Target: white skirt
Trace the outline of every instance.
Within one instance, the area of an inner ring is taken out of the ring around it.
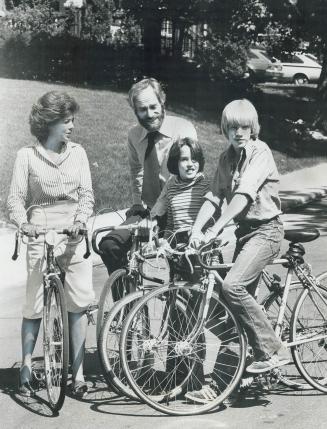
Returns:
[[[58,243],[55,248],[55,254],[59,265],[65,272],[65,282],[64,286],[67,308],[69,312],[78,313],[83,311],[94,301],[95,297],[92,282],[92,261],[90,256],[87,260],[83,258],[86,249],[84,240],[78,239],[69,239],[64,235],[58,235]],[[33,319],[42,317],[43,303],[43,274],[46,268],[45,257],[44,235],[36,238],[29,238],[26,256],[27,258],[27,273],[26,300],[23,310],[23,317]],[[77,203],[66,201],[59,201],[50,206],[38,207],[33,208],[30,212],[30,222],[34,224],[49,228],[53,227],[64,228],[72,225],[76,213]]]

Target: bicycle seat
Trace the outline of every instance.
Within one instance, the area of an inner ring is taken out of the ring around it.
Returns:
[[[312,229],[298,230],[286,230],[284,236],[285,239],[291,242],[295,243],[300,242],[300,243],[309,242],[314,240],[320,236],[320,234],[318,230],[314,228],[310,228]]]

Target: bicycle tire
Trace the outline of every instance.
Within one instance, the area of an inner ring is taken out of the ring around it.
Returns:
[[[185,282],[178,282],[174,286],[167,285],[154,290],[136,303],[126,319],[121,335],[120,345],[121,361],[125,375],[131,387],[141,400],[160,412],[171,415],[196,415],[217,407],[227,398],[238,385],[244,369],[246,353],[246,343],[244,333],[238,322],[224,302],[220,300],[218,294],[213,292],[210,302],[208,316],[201,332],[190,341],[188,337],[193,335],[198,313],[197,308],[203,297],[203,292],[199,284],[192,285]],[[204,404],[198,404],[185,400],[185,394],[191,390],[199,390],[204,384],[209,384],[217,396],[214,400]],[[148,310],[148,325],[141,321]],[[135,353],[138,366],[133,365]],[[138,323],[142,328],[142,333],[139,329]],[[148,352],[147,360],[144,356]],[[160,338],[165,333],[165,337]]]
[[[130,387],[124,373],[120,362],[119,345],[121,329],[127,315],[127,313],[133,304],[145,295],[143,291],[137,291],[126,296],[116,303],[107,315],[100,332],[98,343],[98,347],[101,365],[108,386],[118,393],[126,396],[133,400],[139,401],[139,398]]]
[[[126,269],[122,268],[115,271],[110,275],[105,284],[102,290],[99,301],[99,306],[97,315],[96,332],[96,337],[98,341],[100,335],[101,329],[103,325],[107,315],[117,301],[125,296],[130,293],[131,287],[131,282],[136,281],[133,277],[129,276]]]
[[[43,326],[44,331],[43,336],[44,361],[45,377],[48,398],[50,406],[53,411],[59,411],[62,407],[65,399],[65,395],[68,376],[69,354],[69,341],[68,316],[63,285],[58,277],[54,276],[50,280],[49,288],[46,288],[44,295],[44,303]]]
[[[320,283],[318,288],[305,288],[299,297],[295,306],[292,316],[290,338],[292,342],[306,338],[318,337],[308,342],[294,346],[291,349],[294,361],[297,368],[305,380],[314,388],[324,393],[327,393],[327,271],[316,278]],[[318,289],[323,298],[319,296]]]
[[[301,375],[294,366],[293,362],[290,363],[285,365],[280,368],[273,370],[275,374],[277,381],[283,384],[284,386],[289,387],[295,390],[311,390],[312,386],[304,381]],[[303,289],[302,285],[298,281],[293,283],[290,288],[288,300],[285,310],[281,335],[281,340],[285,342],[289,341],[290,327],[290,323],[292,314],[292,310],[297,300],[300,293]],[[271,292],[264,297],[260,304],[265,312],[273,327],[275,329],[282,296],[284,290],[280,290]]]

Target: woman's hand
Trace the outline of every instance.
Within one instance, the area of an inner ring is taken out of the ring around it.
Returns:
[[[22,229],[23,234],[29,237],[38,238],[40,231],[41,227],[39,225],[35,225],[30,223],[23,223],[21,226],[21,231]]]
[[[78,237],[80,230],[85,229],[86,227],[85,223],[79,221],[75,221],[73,225],[69,228],[68,229],[69,232],[71,237],[74,239],[75,239]]]

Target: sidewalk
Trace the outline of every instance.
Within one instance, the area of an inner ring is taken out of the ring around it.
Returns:
[[[327,193],[327,162],[316,166],[307,168],[289,173],[285,175],[281,176],[280,191],[282,203],[282,209],[285,213],[312,201],[324,197]],[[22,252],[17,261],[12,261],[11,257],[14,247],[14,241],[15,229],[9,226],[0,227],[0,269],[2,281],[2,286],[6,286],[15,287],[20,286],[24,283],[26,275],[26,266],[24,246],[22,248]],[[117,213],[106,213],[90,219],[88,226],[91,231],[97,228],[108,225],[118,225],[124,217],[125,209]],[[93,265],[98,265],[101,261],[98,255],[92,253]]]

